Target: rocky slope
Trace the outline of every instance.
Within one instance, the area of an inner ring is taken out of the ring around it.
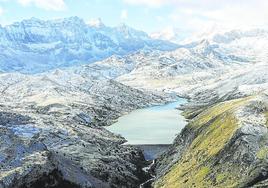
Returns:
[[[189,123],[175,140],[173,146],[159,158],[155,165],[156,179],[153,185],[155,187],[236,187],[267,187],[267,168],[267,149],[268,143],[267,134],[268,118],[267,114],[268,110],[268,66],[266,58],[267,54],[263,54],[255,52],[251,54],[254,56],[255,61],[226,73],[218,75],[218,77],[199,82],[198,87],[194,87],[189,95],[190,101],[184,108],[184,116],[189,119]],[[256,50],[257,47],[252,46],[246,52]],[[255,41],[256,44],[261,41]]]
[[[110,124],[122,114],[137,108],[165,102],[167,98],[147,92],[136,90],[114,81],[103,78],[94,79],[89,76],[62,71],[55,71],[50,73],[32,76],[5,73],[0,75],[1,86],[0,109],[0,184],[0,188],[27,187],[63,187],[136,187],[146,177],[141,170],[144,160],[141,150],[128,146],[121,146],[126,141],[121,137],[111,133],[101,126]]]
[[[232,31],[211,36],[207,38],[184,45],[175,50],[166,52],[155,50],[140,51],[127,55],[122,56],[118,55],[114,55],[104,60],[86,65],[73,67],[68,69],[81,74],[89,74],[93,77],[105,77],[110,79],[114,79],[122,83],[139,89],[164,90],[170,90],[175,91],[181,95],[189,97],[192,93],[192,91],[205,86],[211,86],[224,81],[228,77],[241,74],[245,74],[246,69],[249,72],[251,66],[258,67],[254,64],[260,65],[267,60],[267,50],[268,32],[265,30],[251,30],[247,31]]]
[[[127,57],[127,62],[134,62],[135,67],[129,74],[125,74],[119,77],[117,80],[125,84],[138,88],[146,88],[162,90],[173,90],[183,96],[189,97],[193,91],[208,86],[218,84],[218,82],[228,82],[227,78],[245,74],[250,71],[252,66],[256,69],[264,68],[260,74],[258,75],[259,70],[253,70],[260,81],[266,67],[267,57],[268,52],[267,49],[268,34],[267,30],[247,30],[245,31],[231,31],[210,36],[191,43],[171,52],[158,52],[143,54],[135,54]],[[251,82],[251,79],[247,78],[244,83],[246,86],[247,82]],[[257,78],[253,78],[253,83]]]

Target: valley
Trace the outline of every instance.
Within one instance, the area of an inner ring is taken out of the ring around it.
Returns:
[[[108,188],[112,187],[135,188],[150,179],[151,187],[181,188],[196,187],[268,187],[268,158],[267,152],[268,144],[267,129],[268,95],[268,31],[260,29],[221,32],[181,45],[166,41],[153,39],[145,33],[125,26],[113,28],[102,25],[97,27],[88,25],[82,20],[76,17],[44,21],[37,19],[29,19],[0,28],[0,71],[0,188],[35,188],[39,183],[46,188],[61,186],[88,188]]]

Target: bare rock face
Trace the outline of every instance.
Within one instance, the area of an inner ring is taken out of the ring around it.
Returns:
[[[137,187],[143,180],[145,176],[142,170],[144,159],[142,152],[134,147],[121,145],[125,139],[106,130],[103,126],[111,124],[121,115],[134,109],[154,104],[159,104],[167,101],[167,97],[139,91],[107,79],[92,79],[71,73],[72,78],[65,76],[63,71],[48,75],[27,76],[16,74],[7,74],[1,75],[0,120],[0,188],[7,188],[44,187],[86,187]]]

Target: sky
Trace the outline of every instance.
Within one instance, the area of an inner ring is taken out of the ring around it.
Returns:
[[[74,16],[82,17],[86,23],[93,19],[101,18],[105,25],[111,26],[115,26],[121,23],[125,23],[130,26],[144,31],[150,33],[158,31],[162,31],[168,33],[173,31],[175,27],[177,32],[188,33],[198,32],[208,28],[222,26],[228,28],[232,28],[237,29],[247,27],[256,27],[268,25],[268,0],[0,0],[0,24],[5,25],[28,18],[34,17],[42,19],[53,19]]]

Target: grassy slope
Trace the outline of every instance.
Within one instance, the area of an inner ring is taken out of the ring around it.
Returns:
[[[244,98],[230,101],[218,104],[211,108],[203,112],[190,122],[187,126],[191,126],[195,130],[201,130],[200,134],[195,138],[188,149],[183,154],[182,159],[171,168],[168,173],[159,179],[154,185],[156,187],[174,188],[185,187],[195,187],[199,188],[206,187],[233,187],[238,183],[240,176],[239,172],[236,172],[236,168],[232,167],[232,171],[221,164],[215,165],[212,166],[213,160],[218,153],[223,149],[226,144],[232,137],[235,132],[238,128],[238,121],[234,114],[235,110],[249,101],[249,98]]]

